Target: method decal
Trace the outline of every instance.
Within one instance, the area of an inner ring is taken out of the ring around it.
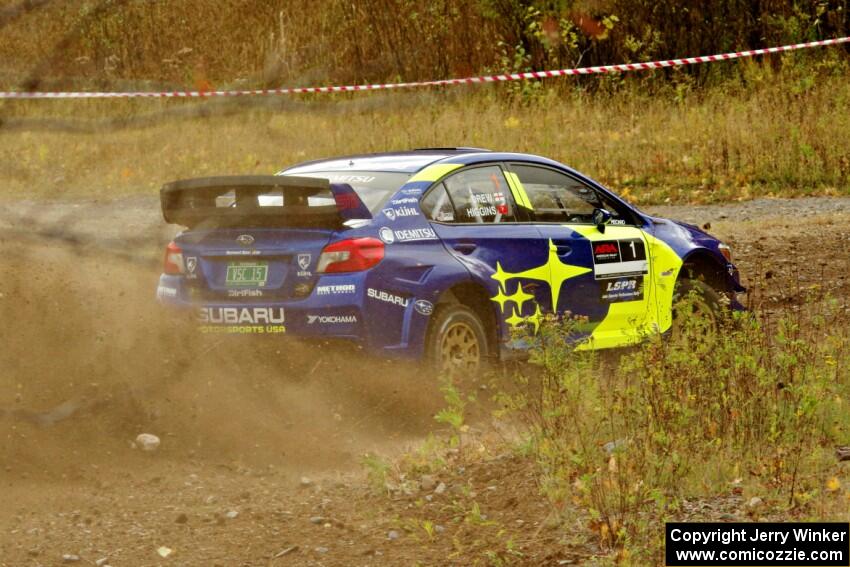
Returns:
[[[321,295],[353,294],[356,290],[355,284],[336,284],[332,285],[321,285],[316,287],[316,295]]]

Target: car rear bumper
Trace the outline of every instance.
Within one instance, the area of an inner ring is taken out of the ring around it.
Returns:
[[[415,319],[413,297],[404,305],[389,305],[384,301],[368,306],[367,285],[363,280],[353,285],[357,292],[340,294],[317,295],[316,287],[310,295],[301,299],[283,300],[249,296],[234,298],[197,298],[182,276],[161,274],[157,291],[157,300],[177,316],[190,319],[201,334],[241,336],[249,335],[274,337],[289,336],[306,339],[339,339],[355,343],[372,353],[399,358],[419,358],[423,351],[424,326],[410,324]]]

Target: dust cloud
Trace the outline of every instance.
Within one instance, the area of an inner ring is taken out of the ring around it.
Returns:
[[[57,239],[5,239],[0,242],[0,407],[0,475],[63,477],[82,473],[92,467],[132,469],[147,462],[131,442],[141,431],[156,434],[163,440],[157,459],[204,461],[210,464],[283,467],[299,472],[355,467],[364,452],[390,453],[432,430],[441,399],[435,383],[416,366],[368,357],[352,346],[332,344],[306,344],[290,338],[224,337],[199,336],[191,323],[161,309],[154,299],[159,267],[149,262],[129,261],[93,247],[79,248]]]

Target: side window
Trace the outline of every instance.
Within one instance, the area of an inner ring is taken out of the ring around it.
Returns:
[[[455,222],[455,217],[454,210],[450,199],[444,185],[442,183],[430,190],[420,202],[420,207],[424,215],[430,219],[439,222]]]
[[[486,166],[462,170],[446,179],[443,184],[453,205],[454,213],[454,222],[461,223],[496,223],[513,222],[515,218],[515,209],[510,197],[510,190],[500,167],[496,166]]]
[[[632,224],[622,211],[607,199],[603,199],[599,193],[578,180],[565,174],[546,168],[516,164],[511,166],[511,171],[516,174],[524,189],[532,206],[535,220],[544,222],[592,223],[592,213],[595,208],[605,208],[612,213],[614,224]]]

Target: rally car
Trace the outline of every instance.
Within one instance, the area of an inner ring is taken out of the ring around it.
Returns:
[[[160,302],[192,314],[201,333],[268,335],[289,334],[307,338],[354,340],[372,353],[428,359],[444,370],[472,370],[487,360],[512,357],[528,342],[517,338],[516,328],[533,337],[545,314],[567,315],[577,323],[570,339],[578,349],[602,349],[636,344],[652,334],[669,332],[675,321],[675,297],[691,289],[699,292],[704,311],[742,308],[736,297],[743,290],[728,246],[694,226],[644,214],[595,181],[558,162],[538,156],[467,148],[435,148],[401,152],[352,156],[301,163],[269,176],[235,176],[184,180],[166,184],[160,192],[164,220],[187,227],[167,247],[157,293]]]

